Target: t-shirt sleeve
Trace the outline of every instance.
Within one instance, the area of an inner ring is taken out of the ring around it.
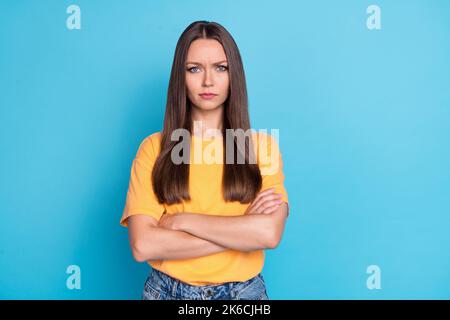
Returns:
[[[284,184],[285,177],[283,171],[283,162],[277,139],[273,136],[265,133],[261,133],[257,135],[258,137],[258,161],[262,179],[262,187],[261,191],[271,188],[275,188],[275,193],[279,193],[282,195],[282,199],[288,206],[288,215],[289,213],[289,203],[287,191]]]
[[[153,189],[151,177],[152,171],[156,158],[155,149],[152,140],[152,136],[149,136],[142,141],[132,164],[129,183],[124,210],[120,222],[123,227],[128,227],[128,222],[127,218],[133,215],[140,214],[149,215],[159,221],[159,220],[165,211],[164,205],[159,203]]]

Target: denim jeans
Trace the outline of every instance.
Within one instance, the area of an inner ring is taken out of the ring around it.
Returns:
[[[156,269],[152,269],[145,283],[142,295],[142,300],[268,300],[264,279],[261,273],[254,277],[244,282],[228,282],[218,285],[194,286],[174,278]]]

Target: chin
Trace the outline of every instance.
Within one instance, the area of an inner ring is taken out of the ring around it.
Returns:
[[[219,107],[220,107],[221,104],[219,104],[211,102],[202,102],[202,103],[198,105],[198,108],[202,110],[213,110]]]

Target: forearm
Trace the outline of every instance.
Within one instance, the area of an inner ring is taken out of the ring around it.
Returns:
[[[185,231],[193,235],[206,240],[211,241],[221,246],[240,251],[250,251],[271,248],[274,236],[273,232],[272,221],[270,215],[262,214],[251,214],[236,216],[222,216],[188,213],[182,217],[181,221],[177,227],[178,231]]]
[[[183,231],[169,230],[158,227],[152,227],[153,230],[140,238],[136,249],[138,258],[137,260],[142,262],[149,260],[170,260],[194,258],[221,252],[229,249],[215,243],[198,237]]]

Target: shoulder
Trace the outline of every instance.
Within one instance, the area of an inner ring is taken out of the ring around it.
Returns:
[[[279,138],[278,132],[273,133],[271,132],[270,134],[265,131],[261,131],[254,134],[255,148],[256,150],[257,162],[263,176],[268,175],[272,175],[278,172],[282,164],[281,155],[278,142]]]
[[[162,137],[162,133],[159,131],[151,134],[145,137],[141,142],[138,150],[137,155],[138,156],[142,155],[148,158],[154,158],[159,153],[161,137]]]
[[[147,140],[152,144],[155,146],[159,146],[160,143],[162,138],[162,132],[160,131],[158,131],[151,134],[144,139],[144,141]]]
[[[253,134],[253,140],[258,150],[258,154],[261,151],[268,150],[265,152],[279,152],[279,136],[278,132],[274,132],[273,134],[266,131],[254,131]]]

